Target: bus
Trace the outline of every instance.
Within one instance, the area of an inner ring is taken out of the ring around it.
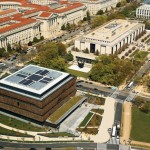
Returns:
[[[128,90],[129,89],[133,86],[134,82],[132,82],[134,81],[130,82],[127,86]]]
[[[112,137],[115,137],[116,135],[116,125],[114,125],[112,129]]]

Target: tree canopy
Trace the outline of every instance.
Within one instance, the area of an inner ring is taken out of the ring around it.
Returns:
[[[65,65],[65,60],[64,58],[66,54],[66,50],[65,45],[64,45],[61,43],[56,43],[50,42],[52,43],[45,44],[44,46],[38,47],[39,54],[38,55],[36,58],[36,60],[41,66],[53,69],[64,71],[65,69],[66,63]]]
[[[122,60],[117,57],[117,56],[112,55],[108,56],[106,55],[102,55],[97,58],[97,59],[91,70],[90,76],[89,76],[92,80],[100,82],[104,84],[112,85],[117,86],[122,83],[127,76],[132,72],[133,65],[132,64],[129,60]]]

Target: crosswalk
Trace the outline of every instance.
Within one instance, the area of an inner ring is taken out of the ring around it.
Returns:
[[[119,92],[121,91],[117,90],[112,94],[109,96],[113,98],[115,98],[113,99],[117,98],[117,96],[121,93]]]
[[[111,137],[109,141],[108,140],[108,144],[119,144],[120,142],[120,140],[115,137]]]
[[[131,101],[133,100],[137,93],[130,92],[128,96],[125,100],[126,101],[132,102]]]

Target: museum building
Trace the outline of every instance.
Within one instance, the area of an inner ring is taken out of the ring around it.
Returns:
[[[37,66],[33,65],[29,65],[12,74],[0,80],[0,108],[1,110],[5,110],[31,119],[42,123],[43,122],[54,112],[73,96],[75,95],[76,91],[76,77],[73,76],[67,73],[62,72]]]

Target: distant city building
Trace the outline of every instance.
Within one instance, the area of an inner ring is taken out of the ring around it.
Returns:
[[[38,38],[38,39],[42,36],[45,38],[53,38],[61,35],[62,33],[61,28],[62,26],[67,24],[68,23],[72,24],[76,24],[85,17],[86,13],[87,10],[85,5],[78,2],[71,3],[69,2],[53,2],[49,5],[47,6],[43,6],[36,4],[29,3],[28,1],[24,0],[12,0],[14,1],[6,0],[1,0],[0,3],[0,48],[4,47],[5,49],[9,43],[12,47],[13,46],[19,43],[22,44],[27,44],[30,42],[28,41],[33,41],[34,37]],[[7,10],[2,10],[5,9]]]
[[[84,4],[87,8],[87,9],[90,13],[91,15],[95,15],[99,10],[103,10],[104,12],[108,10],[110,10],[115,7],[116,7],[116,4],[120,1],[118,0],[68,0],[73,2],[77,1],[75,2],[80,2]]]
[[[150,5],[149,4],[145,4],[141,6],[136,9],[136,16],[137,18],[150,19]]]
[[[83,51],[87,50],[91,53],[96,53],[97,50],[99,53],[100,54],[113,54],[127,44],[129,44],[136,40],[137,37],[141,34],[142,34],[145,29],[145,25],[141,23],[139,23],[135,21],[130,21],[119,19],[118,20],[116,19],[91,32],[86,35],[81,36],[80,38],[76,39],[75,44],[75,48],[80,49],[78,50]]]
[[[5,78],[1,80],[0,81],[0,109],[6,110],[13,113],[21,115],[36,121],[43,122],[54,112],[73,96],[75,95],[76,91],[76,77],[73,76],[67,73],[62,72],[37,66],[31,65],[29,65],[24,68]]]

